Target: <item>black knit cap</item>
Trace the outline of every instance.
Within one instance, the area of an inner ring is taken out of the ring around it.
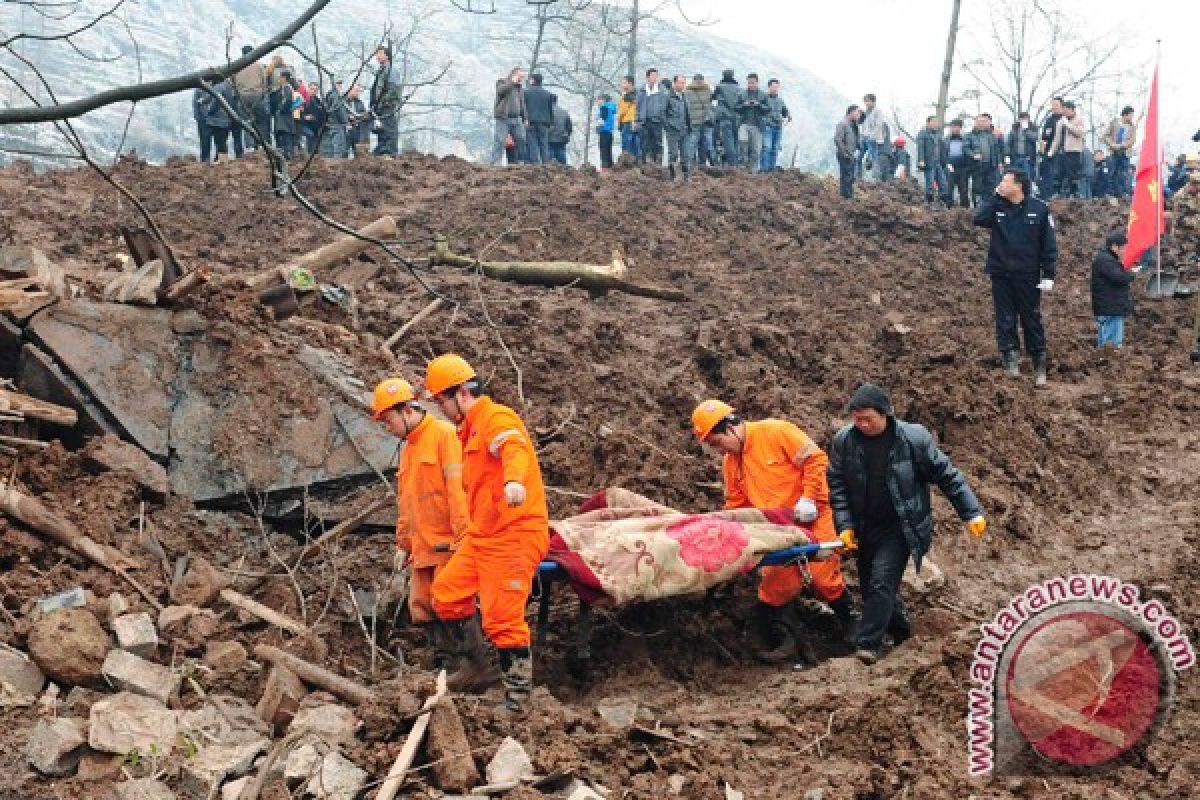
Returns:
[[[886,416],[893,415],[893,409],[889,398],[885,390],[877,385],[866,383],[859,386],[852,396],[847,404],[846,409],[849,412],[873,409]]]

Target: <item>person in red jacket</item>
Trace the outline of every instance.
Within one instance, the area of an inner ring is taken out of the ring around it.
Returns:
[[[692,414],[693,429],[697,438],[723,452],[723,474],[727,509],[752,507],[761,509],[792,508],[795,520],[809,529],[815,542],[837,542],[826,476],[828,457],[797,425],[776,418],[745,422],[728,403],[709,399],[699,404]],[[849,637],[854,625],[853,602],[841,576],[840,560],[836,554],[826,560],[810,562],[804,569],[797,565],[762,568],[758,594],[759,610],[778,646],[762,655],[765,661],[777,662],[800,658],[811,664],[817,659],[796,618],[792,602],[806,587],[833,608]]]
[[[498,650],[505,691],[505,707],[514,712],[523,711],[532,690],[532,660],[530,631],[524,614],[537,568],[547,552],[549,541],[548,512],[542,475],[531,438],[517,413],[487,397],[474,369],[462,357],[450,353],[434,359],[427,367],[425,387],[447,418],[457,423],[464,456],[463,482],[472,526],[466,540],[435,579],[431,590],[437,616],[466,635],[462,628],[475,613],[477,599],[483,630]],[[463,667],[455,675],[455,683],[465,689],[477,687],[490,666],[481,646],[469,648]]]

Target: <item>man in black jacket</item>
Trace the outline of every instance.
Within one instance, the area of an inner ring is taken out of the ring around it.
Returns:
[[[665,81],[660,82],[658,71],[652,68],[646,71],[646,84],[637,91],[637,107],[635,129],[640,132],[644,162],[661,167],[663,151],[663,127],[668,95],[670,87]]]
[[[1038,133],[1033,126],[1028,112],[1021,112],[1006,139],[1006,165],[1022,169],[1032,176],[1034,172],[1034,165],[1036,161],[1038,142]]]
[[[1018,320],[1023,331],[1025,348],[1033,360],[1035,372],[1035,386],[1042,387],[1046,384],[1046,343],[1040,308],[1042,293],[1053,289],[1056,274],[1057,248],[1054,222],[1046,203],[1032,195],[1032,184],[1027,172],[1009,167],[994,193],[985,200],[975,214],[974,225],[991,229],[991,234],[985,271],[991,278],[997,341],[1005,370],[1012,376],[1019,376],[1018,354],[1020,347],[1017,331]]]
[[[1128,239],[1125,230],[1118,229],[1110,232],[1106,238],[1104,248],[1099,251],[1093,260],[1091,274],[1091,289],[1092,309],[1098,325],[1097,348],[1112,347],[1119,350],[1123,345],[1124,323],[1126,317],[1132,314],[1133,308],[1130,286],[1140,268],[1136,266],[1127,271],[1123,266],[1123,256]]]
[[[948,174],[948,185],[946,191],[946,204],[950,207],[953,203],[953,192],[957,190],[961,207],[966,208],[970,206],[969,182],[975,162],[974,142],[962,133],[962,120],[956,119],[951,121],[949,134],[946,138],[946,170]]]
[[[1048,198],[1052,196],[1058,167],[1059,156],[1050,155],[1051,145],[1055,138],[1059,122],[1064,114],[1063,97],[1053,97],[1051,104],[1051,111],[1043,121],[1039,133],[1038,152],[1040,156],[1037,173],[1038,192],[1040,196]]]
[[[530,164],[549,163],[552,159],[549,138],[550,131],[554,123],[554,111],[556,96],[543,87],[543,76],[539,73],[532,73],[529,77],[529,84],[524,93],[524,99],[527,116],[526,159]]]
[[[846,407],[853,420],[833,437],[827,474],[835,526],[848,551],[856,552],[863,608],[855,643],[857,657],[867,665],[877,662],[886,632],[897,646],[911,635],[910,622],[898,589],[910,555],[918,572],[932,542],[933,520],[930,485],[936,485],[950,501],[972,535],[978,539],[988,527],[978,502],[963,475],[937,446],[930,432],[920,425],[897,420],[886,392],[874,384],[864,384],[857,389]]]
[[[941,197],[948,208],[951,203],[951,195],[945,170],[946,152],[946,141],[941,132],[941,120],[936,116],[929,116],[926,120],[926,125],[917,136],[917,169],[923,172],[926,202],[933,206],[935,196]]]
[[[763,136],[762,130],[771,114],[767,94],[758,87],[758,75],[750,72],[747,76],[746,89],[739,94],[736,107],[739,117],[738,138],[740,163],[748,172],[759,172],[761,167]]]
[[[667,159],[670,175],[673,180],[681,177],[685,181],[690,180],[690,157],[685,144],[691,132],[692,127],[688,102],[684,92],[686,88],[686,78],[681,74],[676,74],[673,79],[672,87],[668,93],[663,125],[667,147]]]
[[[738,121],[737,104],[741,89],[734,76],[734,69],[725,69],[722,74],[722,79],[714,89],[713,98],[716,105],[714,116],[717,137],[721,145],[724,166],[736,166],[738,162],[738,150],[737,135]]]

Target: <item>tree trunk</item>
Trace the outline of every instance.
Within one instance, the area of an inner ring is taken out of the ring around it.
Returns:
[[[940,82],[936,113],[939,124],[944,126],[948,102],[948,94],[952,73],[961,6],[961,0],[953,0],[952,17],[947,39],[946,53]]]
[[[638,81],[637,72],[638,40],[638,28],[641,17],[640,12],[640,0],[632,0],[630,12],[630,29],[627,53],[627,73],[632,79],[636,87]]]
[[[286,283],[292,270],[296,268],[302,268],[314,274],[320,269],[334,265],[373,246],[373,242],[351,235],[346,235],[334,241],[299,257],[286,266],[275,268],[253,275],[246,279],[246,284],[252,288],[262,290],[276,283]],[[359,236],[383,240],[394,239],[397,235],[397,227],[394,218],[390,216],[383,216],[358,231]]]

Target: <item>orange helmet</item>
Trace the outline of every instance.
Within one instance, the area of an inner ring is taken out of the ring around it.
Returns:
[[[453,387],[457,386],[475,378],[477,374],[466,360],[455,354],[442,354],[428,363],[424,389],[432,395],[437,395]]]
[[[413,389],[409,382],[401,378],[392,377],[381,381],[374,389],[372,401],[372,418],[378,421],[384,412],[398,405],[408,402],[415,401],[416,397]]]
[[[729,416],[735,413],[733,407],[719,400],[711,399],[702,402],[694,410],[692,416],[692,423],[694,432],[697,438],[701,440],[706,439],[716,426]]]

